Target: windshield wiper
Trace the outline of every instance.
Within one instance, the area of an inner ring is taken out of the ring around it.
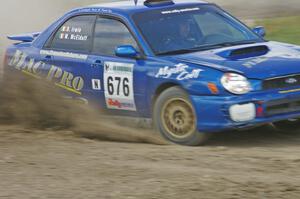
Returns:
[[[222,47],[225,47],[223,46],[218,44],[216,45],[204,45],[188,49],[183,49],[171,51],[158,53],[155,55],[172,55],[183,54],[195,52],[199,51],[203,51],[207,50],[214,49]]]
[[[226,42],[218,44],[216,44],[216,45],[224,47],[234,46],[238,45],[242,45],[251,44],[258,43],[258,41],[256,40],[244,40],[246,41],[242,41]]]
[[[234,46],[241,45],[251,44],[258,43],[258,41],[256,40],[246,40],[244,41],[225,42],[216,44],[200,46],[192,49],[195,50],[200,50],[198,51],[205,50],[214,49],[218,48]]]
[[[158,53],[155,55],[173,55],[182,54],[194,52],[199,51],[195,49],[181,49],[179,50],[171,51]]]

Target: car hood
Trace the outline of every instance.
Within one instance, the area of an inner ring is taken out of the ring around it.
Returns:
[[[276,42],[265,42],[253,44],[237,46],[218,49],[174,56],[176,60],[187,63],[200,65],[212,68],[226,72],[237,72],[242,74],[249,78],[260,79],[264,79],[287,75],[294,74],[300,74],[300,47],[293,45]]]

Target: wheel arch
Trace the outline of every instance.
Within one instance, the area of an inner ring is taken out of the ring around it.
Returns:
[[[175,86],[182,88],[183,88],[180,84],[173,82],[167,82],[163,83],[156,88],[151,100],[151,109],[153,113],[154,106],[157,99],[161,94],[162,93],[166,90],[172,87],[177,87]]]

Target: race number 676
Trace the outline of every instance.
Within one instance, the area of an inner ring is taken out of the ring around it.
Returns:
[[[109,95],[114,95],[121,96],[119,95],[124,94],[124,96],[128,97],[130,94],[129,79],[127,77],[121,78],[123,77],[115,77],[109,76],[107,79],[107,87]]]

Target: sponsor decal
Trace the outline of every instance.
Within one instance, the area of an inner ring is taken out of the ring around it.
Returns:
[[[160,13],[164,14],[169,14],[182,13],[186,12],[197,11],[201,9],[198,7],[194,7],[196,8],[190,8],[178,9],[163,11]]]
[[[79,76],[75,76],[71,73],[66,71],[64,71],[59,67],[52,65],[47,75],[47,80],[51,81],[56,82],[55,85],[59,87],[74,93],[81,95],[81,92],[79,92],[83,89],[84,83],[84,82],[83,78]]]
[[[52,56],[63,57],[77,59],[86,60],[88,57],[88,55],[82,54],[72,53],[68,52],[64,52],[49,50],[41,50],[40,53],[42,55],[48,55]]]
[[[116,109],[132,109],[134,108],[134,104],[130,103],[120,102],[119,100],[109,99],[107,101],[108,105],[112,108],[113,107]]]
[[[39,61],[35,61],[35,59],[29,58],[28,55],[19,50],[17,50],[14,55],[10,60],[8,65],[13,67],[18,70],[22,71],[25,74],[33,77],[39,79],[46,79],[55,83],[55,85],[76,94],[81,95],[81,90],[83,89],[84,85],[84,79],[80,76],[76,76],[70,72],[66,71],[65,71],[60,67],[53,65],[47,65],[46,63]]]
[[[127,110],[132,111],[136,111],[135,98],[134,100],[133,78],[134,64],[123,63],[115,62],[104,62],[104,84],[105,96],[107,108],[112,109]]]
[[[200,69],[194,69],[190,71],[188,71],[189,66],[185,64],[180,63],[176,65],[173,67],[165,66],[164,68],[160,68],[158,72],[155,77],[158,78],[163,78],[165,79],[170,78],[174,75],[176,75],[176,79],[178,80],[182,80],[195,79],[199,77],[201,72],[204,70]]]
[[[110,107],[114,107],[121,108],[121,104],[118,100],[108,99],[107,102]]]
[[[40,79],[41,77],[41,71],[46,67],[44,62],[37,62],[33,59],[28,57],[26,54],[21,52],[22,51],[17,50],[14,55],[10,60],[8,64],[9,66],[13,66],[18,70],[22,71],[23,73],[31,76],[35,78]]]
[[[93,90],[101,90],[101,81],[98,79],[92,79],[92,86]]]
[[[97,12],[104,13],[112,13],[114,12],[110,9],[106,8],[84,8],[79,10],[81,11],[79,12],[96,12],[99,13]]]

